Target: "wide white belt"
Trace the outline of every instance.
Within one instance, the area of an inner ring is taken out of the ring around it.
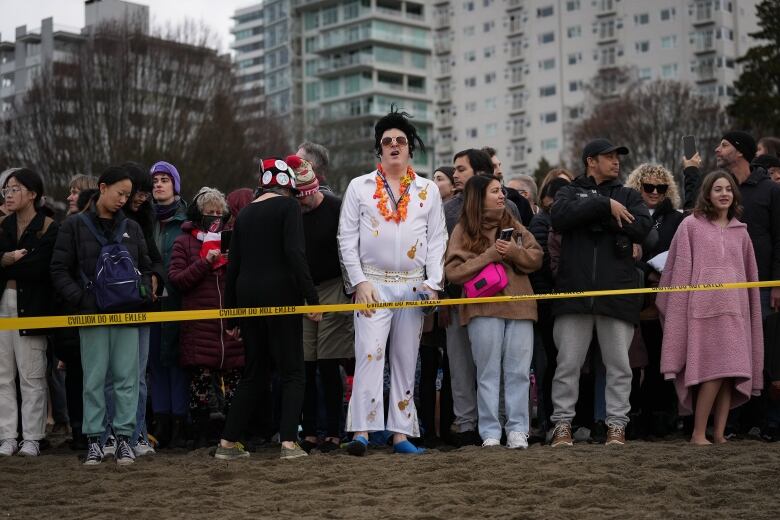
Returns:
[[[425,280],[425,271],[424,266],[410,271],[390,271],[374,267],[363,263],[361,266],[363,272],[367,279],[379,283],[404,283],[421,282]]]

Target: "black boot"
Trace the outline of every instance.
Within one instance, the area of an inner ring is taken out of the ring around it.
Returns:
[[[175,449],[186,449],[187,445],[187,441],[186,430],[187,424],[185,416],[173,415],[171,421],[171,433],[169,447]]]
[[[164,449],[169,446],[171,439],[171,414],[154,414],[153,430],[149,436],[153,436],[156,441],[155,449]]]
[[[72,427],[72,438],[69,444],[71,450],[78,451],[86,451],[88,446],[87,438],[82,432],[80,427]]]
[[[210,424],[208,411],[192,411],[192,438],[191,449],[196,450],[210,445],[209,440],[209,435],[211,426]]]

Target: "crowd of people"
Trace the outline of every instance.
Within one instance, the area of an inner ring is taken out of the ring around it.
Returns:
[[[412,156],[425,147],[408,114],[393,109],[375,125],[376,169],[351,181],[342,199],[327,187],[329,156],[324,146],[304,141],[294,155],[262,159],[257,187],[225,193],[203,186],[189,203],[181,195],[184,178],[173,164],[160,160],[148,170],[133,162],[106,168],[98,178],[80,174],[71,180],[66,218],[56,221],[45,203],[43,178],[28,168],[13,168],[3,173],[0,224],[0,317],[356,303],[369,305],[360,311],[167,322],[151,324],[0,331],[0,456],[39,456],[52,427],[66,428],[88,467],[112,458],[122,466],[159,451],[211,447],[217,460],[244,458],[260,444],[279,441],[283,460],[339,450],[361,457],[373,447],[391,446],[395,454],[419,454],[432,447],[476,445],[525,449],[535,441],[561,448],[582,440],[620,446],[630,439],[656,439],[683,434],[694,444],[720,443],[746,434],[772,441],[780,439],[780,375],[776,350],[780,321],[780,287],[473,303],[468,298],[647,287],[780,280],[780,141],[736,131],[726,133],[715,151],[718,169],[704,174],[699,153],[683,159],[682,186],[668,165],[641,164],[621,182],[620,161],[630,150],[600,138],[587,143],[576,169],[552,168],[542,180],[505,174],[495,148],[464,149],[426,178],[412,168]],[[463,297],[462,305],[375,308],[375,302],[425,301]]]

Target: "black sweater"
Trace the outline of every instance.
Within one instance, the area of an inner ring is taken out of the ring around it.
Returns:
[[[227,308],[275,306],[294,306],[304,304],[317,305],[319,301],[310,273],[305,253],[303,223],[300,207],[296,201],[284,196],[277,196],[262,201],[251,203],[241,210],[236,220],[230,244],[230,258],[227,269],[225,302]]]
[[[329,193],[323,193],[324,199],[318,207],[307,213],[303,214],[303,224],[306,248],[306,254],[311,275],[314,283],[318,284],[341,276],[341,270],[337,237],[341,205],[341,199]]]
[[[49,273],[49,266],[55,241],[58,233],[58,224],[44,215],[43,211],[39,210],[22,235],[17,240],[17,216],[13,213],[6,217],[0,217],[0,255],[19,249],[26,249],[28,253],[16,262],[6,267],[0,267],[0,294],[4,290],[8,280],[15,280],[17,289],[17,313],[19,317],[43,316],[50,315],[53,289]],[[19,330],[20,335],[43,335],[49,332],[45,329]]]

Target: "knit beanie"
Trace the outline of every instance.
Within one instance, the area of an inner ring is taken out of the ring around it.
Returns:
[[[297,192],[296,195],[297,198],[303,198],[316,193],[319,191],[319,182],[313,171],[310,162],[295,155],[291,155],[286,158],[287,164],[291,167],[295,175],[295,180]]]
[[[158,161],[150,168],[150,174],[152,177],[156,174],[166,174],[172,179],[174,186],[174,195],[180,195],[180,176],[175,166],[165,161]]]
[[[742,131],[732,131],[725,134],[722,138],[732,144],[743,156],[746,161],[751,162],[755,156],[757,148],[757,144],[751,135]]]

